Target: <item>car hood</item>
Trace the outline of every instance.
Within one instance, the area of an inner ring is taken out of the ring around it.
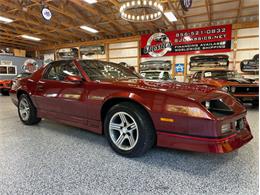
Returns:
[[[148,91],[163,93],[167,95],[172,96],[191,99],[194,100],[198,100],[205,99],[208,95],[214,91],[217,93],[223,93],[221,92],[216,92],[216,88],[215,87],[211,87],[204,85],[200,85],[184,83],[177,82],[171,81],[150,81],[142,79],[134,79],[132,80],[108,81],[102,81],[102,83],[111,84],[114,86],[123,87],[128,87],[130,92],[131,88],[133,88]]]
[[[253,83],[253,81],[249,79],[241,78],[230,78],[226,79],[216,79],[216,81],[220,82],[218,83],[222,83],[224,84],[228,82],[230,83],[231,81],[231,84],[249,84]]]

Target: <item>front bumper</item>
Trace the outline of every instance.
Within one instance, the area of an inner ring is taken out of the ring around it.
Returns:
[[[199,152],[220,153],[225,153],[233,151],[241,147],[250,141],[253,137],[250,130],[248,126],[246,128],[226,137],[222,138],[207,138],[191,136],[169,133],[158,131],[157,134],[157,146],[170,148],[177,149],[193,151]]]

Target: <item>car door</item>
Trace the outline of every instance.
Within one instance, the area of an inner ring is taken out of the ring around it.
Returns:
[[[43,75],[42,79],[38,81],[35,94],[35,100],[39,111],[46,114],[54,116],[55,118],[64,119],[69,119],[74,121],[81,120],[86,117],[86,111],[84,103],[85,99],[85,86],[84,82],[73,82],[66,79],[67,76],[82,76],[72,60],[64,60],[52,63],[47,69]]]

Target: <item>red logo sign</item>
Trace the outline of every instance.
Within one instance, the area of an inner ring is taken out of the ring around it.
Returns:
[[[147,35],[143,35],[141,38],[141,57],[156,57],[176,55],[207,53],[227,52],[231,51],[231,39],[232,25],[223,25],[221,26],[215,26],[211,27],[199,28],[184,30],[180,30],[163,33],[158,33]]]

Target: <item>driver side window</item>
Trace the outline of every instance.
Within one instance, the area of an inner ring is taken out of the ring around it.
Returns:
[[[65,81],[67,76],[81,76],[80,72],[79,71],[72,61],[57,61],[59,62],[54,62],[51,66],[46,73],[43,78],[49,80],[54,80]]]

